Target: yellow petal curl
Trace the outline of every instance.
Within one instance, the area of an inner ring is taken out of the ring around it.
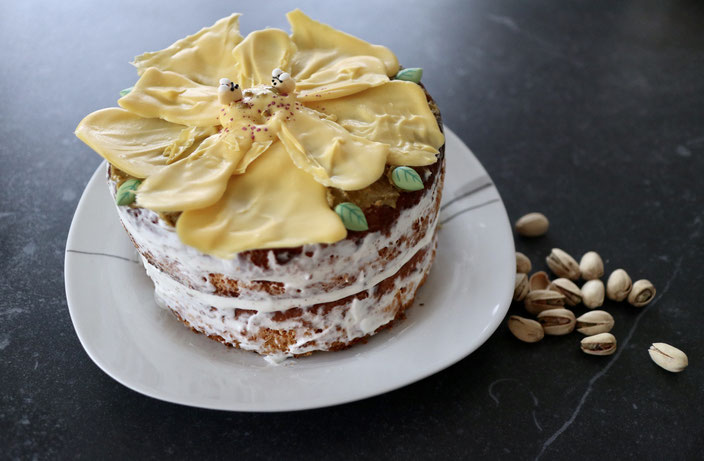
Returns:
[[[239,32],[239,12],[228,17],[218,20],[214,25],[202,29],[195,34],[179,40],[167,48],[156,52],[148,52],[136,57],[133,63],[141,76],[149,67],[155,67],[163,71],[171,71],[182,74],[191,80],[198,83],[217,87],[220,78],[225,77],[233,79],[235,71],[235,60],[231,53],[235,46],[243,40]]]
[[[272,71],[277,67],[288,71],[290,60],[296,51],[295,46],[286,32],[279,29],[266,29],[251,33],[231,52],[236,62],[236,74],[233,80],[242,87],[247,88],[259,85],[271,85]]]
[[[181,241],[205,253],[229,260],[238,252],[262,248],[283,248],[315,243],[333,243],[346,237],[346,231],[340,219],[327,203],[325,188],[300,169],[295,167],[282,144],[277,142],[252,163],[244,175],[233,175],[229,180],[226,191],[220,200],[208,208],[186,211],[179,217],[176,228]]]
[[[319,101],[342,97],[359,92],[371,87],[375,87],[389,82],[389,78],[384,74],[385,70],[383,62],[377,58],[370,56],[357,56],[342,59],[329,66],[324,68],[296,84],[297,97],[301,101]]]

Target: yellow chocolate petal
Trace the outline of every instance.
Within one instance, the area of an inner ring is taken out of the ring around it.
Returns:
[[[163,168],[153,175],[149,176],[140,186],[137,192],[137,205],[157,211],[178,211],[202,208],[209,206],[218,201],[224,192],[228,180],[246,151],[235,150],[226,140],[226,136],[219,134],[215,134],[203,141],[199,148],[188,157]]]
[[[319,101],[341,97],[360,92],[368,88],[378,86],[389,82],[389,78],[386,76],[383,62],[373,56],[356,56],[342,59],[324,68],[305,79],[296,83],[296,89],[298,100],[303,101]]]
[[[233,172],[233,174],[243,174],[246,170],[249,165],[268,149],[272,145],[273,141],[269,140],[253,142],[252,145],[247,152],[242,158]]]
[[[357,190],[366,187],[374,182],[383,174],[389,149],[387,145],[371,141],[351,134],[335,122],[322,118],[314,111],[303,107],[287,120],[279,119],[278,136],[286,148],[293,161],[297,166],[311,175],[321,184],[345,190]]]
[[[164,150],[163,155],[167,157],[166,164],[170,164],[188,156],[199,146],[203,139],[217,133],[216,127],[184,127],[179,136],[171,145]]]
[[[155,68],[151,68],[146,70],[130,93],[118,100],[120,106],[140,116],[150,118],[161,118],[170,122],[191,126],[213,126],[219,124],[219,115],[221,106],[218,101],[217,88],[213,86],[200,85],[179,74],[168,71],[163,72]]]
[[[378,58],[384,63],[386,76],[390,77],[395,76],[399,68],[398,61],[395,55],[386,47],[372,44],[311,19],[298,9],[288,13],[287,17],[292,29],[292,39],[299,50],[292,62],[292,75],[298,80],[305,80],[317,72],[341,59],[356,56],[372,56]]]
[[[183,75],[195,82],[206,85],[217,86],[220,78],[225,77],[233,79],[235,72],[235,61],[231,53],[235,46],[243,40],[239,32],[239,25],[238,21],[240,14],[236,13],[228,17],[219,20],[212,26],[202,29],[195,34],[179,40],[167,48],[156,52],[148,52],[136,57],[132,64],[138,69],[138,74],[142,75],[148,68],[155,67],[163,71],[172,71]]]
[[[78,137],[117,168],[136,178],[144,178],[153,174],[164,166],[174,155],[181,157],[187,156],[191,149],[212,132],[212,128],[197,128],[193,129],[156,118],[143,118],[121,108],[107,108],[89,114],[79,124],[75,132]],[[184,131],[189,131],[188,135],[184,137]]]
[[[266,29],[251,33],[231,52],[237,64],[235,78],[232,79],[242,87],[247,88],[257,85],[271,85],[272,73],[274,68],[288,69],[290,60],[295,52],[295,46],[286,32],[279,29]]]
[[[308,107],[335,116],[338,123],[352,134],[360,136],[372,141],[388,144],[390,148],[388,163],[394,165],[423,166],[434,163],[439,149],[444,143],[444,137],[438,126],[436,119],[430,109],[423,89],[415,83],[394,80],[384,85],[366,90],[343,98],[316,103],[307,103]]]
[[[328,205],[325,187],[312,179],[307,173],[295,167],[282,144],[277,142],[249,166],[246,174],[230,176],[226,191],[220,200],[208,208],[185,211],[178,220],[176,228],[181,241],[207,254],[226,259],[233,258],[238,252],[255,249],[295,247],[315,243],[333,243],[346,237],[346,231],[339,217]]]

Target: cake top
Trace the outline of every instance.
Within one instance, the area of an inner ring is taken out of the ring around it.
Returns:
[[[326,188],[360,191],[381,178],[387,165],[409,167],[433,164],[444,139],[420,85],[401,78],[414,70],[400,70],[396,56],[386,47],[374,45],[315,21],[296,9],[287,15],[293,33],[271,28],[252,32],[244,39],[239,32],[239,14],[230,15],[160,51],[146,53],[134,59],[140,77],[134,87],[117,101],[119,106],[96,111],[83,119],[75,130],[77,136],[131,179],[123,184],[136,200],[135,205],[159,212],[181,212],[175,226],[181,241],[205,253],[228,259],[243,250],[292,247],[315,243],[333,243],[346,237],[347,229],[364,230],[364,216],[356,205],[343,202],[333,212],[327,200]],[[410,168],[399,168],[392,177],[403,178],[416,173]]]

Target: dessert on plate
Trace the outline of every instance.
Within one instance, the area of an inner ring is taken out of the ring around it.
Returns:
[[[439,110],[420,82],[421,68],[401,69],[394,54],[384,46],[374,45],[318,22],[295,10],[287,15],[292,32],[269,28],[241,37],[236,13],[162,50],[137,56],[133,62],[140,76],[133,88],[123,91],[117,107],[99,110],[82,119],[75,134],[108,161],[107,181],[117,205],[118,215],[155,286],[155,300],[190,328],[220,342],[266,356],[271,361],[322,351],[340,350],[361,341],[400,319],[429,273],[437,247],[437,221],[445,168],[444,145]]]

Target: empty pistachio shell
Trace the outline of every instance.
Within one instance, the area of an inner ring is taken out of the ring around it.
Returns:
[[[653,285],[650,281],[643,279],[633,283],[633,287],[628,296],[628,302],[632,305],[638,307],[642,307],[650,303],[654,297],[656,293],[655,287]]]
[[[602,333],[595,335],[586,337],[581,340],[581,350],[587,354],[604,356],[613,354],[616,350],[617,344],[616,338],[610,333]]]
[[[606,290],[608,298],[615,301],[622,301],[627,298],[632,288],[632,282],[630,276],[622,269],[617,269],[610,274],[607,283]]]
[[[553,281],[552,281],[548,289],[558,292],[564,295],[566,304],[574,307],[582,301],[582,293],[579,287],[575,283],[568,279],[564,278],[559,278]]]
[[[525,215],[518,219],[515,224],[515,229],[520,235],[528,237],[537,237],[543,235],[548,231],[549,225],[548,219],[541,213],[534,212]]]
[[[540,271],[531,275],[529,279],[529,285],[531,291],[540,290],[545,290],[549,288],[550,282],[549,278],[546,272]]]
[[[671,372],[682,372],[688,365],[688,359],[686,354],[682,351],[674,347],[664,343],[653,343],[648,352],[652,360],[658,365],[664,369]]]
[[[516,252],[516,271],[519,273],[524,273],[526,274],[530,272],[532,265],[529,258],[524,254],[520,252]]]
[[[601,310],[595,310],[585,313],[576,319],[576,328],[578,332],[587,335],[595,335],[601,333],[607,333],[614,327],[614,319],[608,312]]]
[[[582,295],[582,301],[585,306],[591,309],[602,306],[604,301],[605,291],[604,285],[602,281],[598,279],[588,281],[581,287]]]
[[[395,79],[400,80],[408,81],[416,83],[420,83],[423,73],[423,68],[406,68],[401,70],[396,74]]]
[[[391,176],[392,181],[397,188],[406,191],[416,191],[421,190],[425,187],[419,174],[412,168],[405,166],[401,166],[393,169]]]
[[[580,270],[579,266],[574,258],[564,251],[558,248],[553,248],[551,252],[546,259],[546,263],[550,269],[555,275],[573,280],[579,279],[580,275]]]
[[[528,278],[527,278],[526,274],[522,273],[517,273],[515,279],[515,285],[513,297],[513,300],[518,301],[522,301],[529,292]]]
[[[350,230],[355,231],[364,231],[368,230],[368,225],[364,214],[360,207],[350,202],[342,202],[336,206],[334,211],[339,215],[345,227]]]
[[[532,343],[539,341],[544,337],[543,327],[537,321],[514,315],[509,317],[508,324],[509,329],[515,337],[525,342]]]
[[[115,198],[116,204],[120,206],[124,206],[129,205],[135,201],[136,197],[136,192],[138,187],[142,182],[138,179],[129,179],[124,181],[117,190]]]
[[[532,315],[536,315],[543,311],[563,307],[565,302],[565,297],[560,293],[549,290],[537,290],[533,291],[531,290],[524,299],[524,305],[527,311]]]
[[[589,251],[582,256],[579,265],[581,276],[585,280],[590,280],[600,278],[604,275],[604,268],[602,259],[599,254],[593,251]]]
[[[576,320],[574,315],[571,310],[561,308],[542,311],[537,315],[538,321],[542,326],[545,334],[550,335],[563,335],[571,333],[574,329],[576,324]]]

